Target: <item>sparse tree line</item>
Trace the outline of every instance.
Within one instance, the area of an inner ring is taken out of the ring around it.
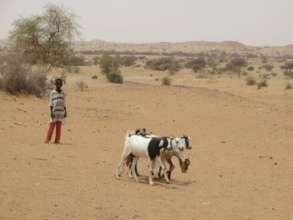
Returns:
[[[188,69],[197,75],[202,77],[213,74],[233,74],[239,77],[253,73],[260,75],[266,80],[277,75],[273,70],[278,68],[282,70],[286,78],[293,78],[293,57],[288,55],[271,57],[256,53],[230,54],[219,50],[197,53],[171,52],[158,53],[148,52],[143,53],[130,51],[90,51],[76,52],[73,48],[73,43],[74,39],[79,33],[79,26],[76,21],[76,16],[70,11],[55,5],[47,5],[43,14],[22,18],[15,21],[10,36],[10,46],[6,48],[0,48],[0,89],[1,89],[13,94],[25,93],[29,94],[33,94],[39,97],[43,96],[46,92],[47,84],[47,73],[53,68],[62,68],[68,73],[78,73],[81,66],[99,65],[101,71],[109,82],[118,83],[123,83],[124,81],[121,71],[121,67],[138,67],[156,71],[164,71],[168,72],[172,75],[184,69]],[[267,82],[257,82],[249,75],[246,80],[246,85],[256,85],[260,88],[268,86]],[[171,85],[171,80],[168,76],[161,79],[163,85]],[[285,89],[291,89],[291,85],[287,85]],[[79,87],[86,88],[83,86],[79,85]]]

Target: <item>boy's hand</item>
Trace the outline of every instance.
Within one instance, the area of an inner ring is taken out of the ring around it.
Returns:
[[[51,113],[51,119],[55,118],[54,117],[54,113],[52,111]]]
[[[65,111],[64,118],[68,117],[67,116],[67,111]]]

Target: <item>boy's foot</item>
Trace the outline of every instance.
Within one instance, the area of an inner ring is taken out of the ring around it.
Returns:
[[[51,142],[47,140],[43,143],[48,144]]]
[[[60,144],[60,141],[54,141],[54,144]]]

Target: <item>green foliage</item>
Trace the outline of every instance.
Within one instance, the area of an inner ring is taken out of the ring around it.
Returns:
[[[14,28],[11,33],[10,38],[12,40],[14,48],[25,55],[26,61],[32,64],[45,64],[51,66],[61,66],[71,52],[70,47],[72,39],[78,32],[78,26],[75,22],[75,16],[70,12],[62,8],[55,5],[49,4],[43,14],[35,16],[31,16],[26,18],[21,18],[15,21]]]
[[[118,56],[114,57],[111,56],[107,54],[104,54],[101,58],[99,63],[102,73],[105,74],[108,81],[114,83],[118,83],[120,84],[124,82],[123,80],[123,76],[122,76],[120,71],[119,68],[120,67],[119,58]]]
[[[120,65],[119,60],[114,57],[111,56],[107,54],[104,54],[101,58],[99,63],[102,73],[107,75],[107,74],[119,72],[119,69]]]
[[[124,82],[123,77],[120,72],[114,72],[106,74],[106,76],[109,82],[120,84],[122,84]]]

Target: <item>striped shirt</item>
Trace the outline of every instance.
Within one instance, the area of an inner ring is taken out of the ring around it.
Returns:
[[[61,121],[64,119],[65,111],[65,95],[63,91],[59,92],[54,89],[54,90],[51,91],[49,99],[49,106],[53,108],[53,112],[54,116],[52,120],[53,121]]]

